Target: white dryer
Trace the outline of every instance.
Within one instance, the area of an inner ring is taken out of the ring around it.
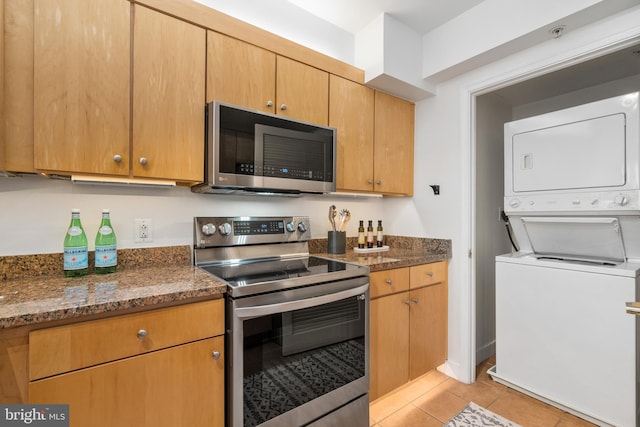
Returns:
[[[640,300],[640,132],[639,92],[606,100],[505,124],[505,209],[519,251],[496,257],[496,366],[489,371],[494,379],[575,414],[599,425],[629,427],[640,426],[640,407],[638,397],[640,365],[638,355],[640,316],[628,316],[625,303]]]

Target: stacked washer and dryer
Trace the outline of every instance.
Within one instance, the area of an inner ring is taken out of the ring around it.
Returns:
[[[628,94],[505,124],[505,187],[504,210],[508,216],[516,251],[496,257],[496,365],[489,372],[495,380],[552,404],[598,425],[631,427],[640,425],[638,398],[640,364],[638,357],[640,318],[626,313],[626,303],[639,300],[640,288],[640,128],[639,92]]]

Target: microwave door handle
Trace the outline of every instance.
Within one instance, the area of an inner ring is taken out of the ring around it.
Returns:
[[[640,315],[640,302],[627,302],[626,305],[626,312],[629,314]]]
[[[258,317],[278,313],[302,309],[329,303],[337,301],[361,294],[365,293],[369,287],[368,283],[359,287],[325,295],[299,300],[249,307],[238,308],[234,309],[234,314],[241,319]]]

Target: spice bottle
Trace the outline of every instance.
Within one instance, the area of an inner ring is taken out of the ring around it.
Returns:
[[[359,221],[358,234],[358,248],[362,248],[361,249],[365,247],[365,231],[363,223],[363,219]]]
[[[372,220],[368,220],[367,235],[367,248],[373,248],[374,237],[373,230]]]
[[[377,231],[377,237],[376,241],[377,247],[382,247],[383,245],[383,230],[382,221],[380,220],[378,220]]]

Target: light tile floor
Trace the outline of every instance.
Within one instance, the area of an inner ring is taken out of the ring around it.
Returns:
[[[524,427],[579,427],[594,426],[591,423],[511,389],[492,380],[485,371],[496,363],[493,357],[478,366],[476,383],[468,385],[457,381],[435,370],[431,371],[397,390],[382,397],[370,404],[370,426],[381,427],[440,427],[461,410],[471,401]]]

